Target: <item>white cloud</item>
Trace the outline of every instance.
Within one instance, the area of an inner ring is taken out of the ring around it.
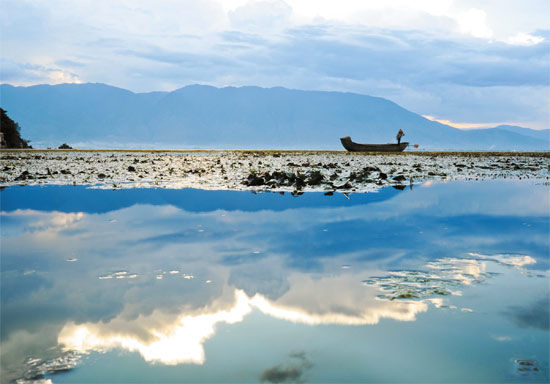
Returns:
[[[57,212],[55,211],[46,213],[46,212],[29,209],[23,210],[18,210],[7,212],[1,211],[0,216],[3,218],[9,218],[25,225],[23,232],[30,229],[38,231],[52,231],[56,232],[72,228],[85,218],[86,214],[82,212],[73,213]]]
[[[72,321],[67,322],[59,334],[58,341],[66,349],[82,353],[120,348],[139,353],[147,361],[172,365],[182,363],[204,364],[205,359],[204,342],[215,335],[218,325],[242,322],[254,309],[276,319],[310,325],[330,324],[347,325],[376,325],[382,318],[406,322],[415,321],[417,315],[427,311],[429,302],[436,308],[442,308],[447,303],[441,298],[424,297],[419,293],[418,297],[407,300],[380,299],[379,293],[402,289],[402,285],[409,290],[418,289],[421,293],[423,288],[414,277],[414,282],[401,281],[397,278],[411,271],[392,271],[389,279],[378,280],[369,287],[359,282],[365,275],[365,270],[360,273],[313,277],[309,274],[295,273],[289,275],[290,289],[281,296],[272,300],[261,294],[249,296],[242,290],[224,286],[225,293],[212,302],[198,309],[170,315],[158,309],[147,315],[129,317],[124,311],[109,321],[89,322],[77,325]],[[452,292],[450,288],[473,285],[485,282],[488,277],[486,261],[494,261],[504,265],[522,267],[536,261],[528,256],[479,255],[482,259],[472,258],[468,259],[448,258],[437,259],[425,265],[433,284],[441,283],[443,291],[451,291],[453,295],[461,296],[461,292]],[[473,309],[462,307],[462,312],[473,312]],[[494,338],[499,341],[506,341],[506,338]]]
[[[389,318],[401,321],[414,321],[417,314],[427,311],[428,305],[422,301],[397,301],[393,302],[376,300],[371,296],[365,294],[366,288],[354,281],[353,295],[359,302],[342,295],[342,282],[349,284],[348,279],[340,277],[335,280],[329,278],[317,282],[306,278],[306,285],[297,287],[290,295],[295,305],[287,305],[272,301],[259,294],[249,297],[241,290],[234,290],[234,303],[221,309],[215,307],[205,308],[199,313],[182,313],[173,319],[156,310],[151,315],[128,319],[122,314],[107,322],[76,324],[71,321],[65,324],[58,337],[58,342],[68,350],[84,353],[92,351],[105,351],[115,348],[120,348],[139,353],[147,361],[171,365],[183,363],[203,364],[205,360],[204,342],[215,335],[217,326],[222,323],[231,324],[241,322],[254,309],[278,319],[311,325],[326,324],[355,325],[377,324],[381,318]],[[323,304],[323,308],[310,309],[304,306],[314,307],[310,300]],[[303,280],[303,276],[295,281]]]
[[[136,319],[129,320],[120,316],[106,323],[88,323],[77,325],[72,322],[67,323],[59,334],[58,342],[70,350],[85,353],[93,350],[105,351],[116,347],[139,352],[146,361],[161,362],[168,365],[183,363],[203,364],[205,357],[203,342],[214,335],[217,324],[222,323],[232,324],[241,321],[251,310],[249,299],[242,291],[235,291],[235,304],[227,309],[210,311],[194,315],[182,314],[167,324],[163,323],[165,315],[154,312],[148,316],[141,316]],[[145,340],[143,334],[148,336]]]
[[[136,91],[172,90],[188,84],[283,86],[291,88],[348,91],[386,97],[415,112],[443,117],[451,121],[481,123],[512,121],[540,128],[548,128],[548,66],[543,49],[550,25],[544,16],[550,3],[538,0],[529,0],[525,2],[428,0],[415,1],[399,0],[384,1],[346,0],[337,2],[328,0],[196,0],[159,2],[140,0],[130,2],[53,0],[47,3],[28,1],[4,0],[0,23],[2,52],[0,81],[18,85],[70,82],[102,82]]]
[[[289,26],[290,18],[292,12],[292,8],[288,4],[281,0],[266,0],[264,1],[257,1],[238,7],[234,10],[228,12],[228,16],[232,26],[238,28],[243,28],[255,31],[262,31],[276,29],[280,29]]]
[[[338,20],[346,22],[352,21],[358,13],[372,12],[377,13],[381,11],[392,13],[392,11],[400,11],[412,13],[420,12],[432,15],[441,16],[445,15],[449,12],[452,2],[448,0],[422,0],[413,2],[405,0],[376,1],[354,0],[345,0],[336,2],[329,0],[291,0],[287,2],[293,7],[296,14],[309,21],[319,18],[327,20]]]
[[[473,8],[469,10],[458,15],[457,19],[460,31],[465,34],[469,34],[475,37],[482,38],[489,38],[493,36],[493,32],[491,28],[486,24],[486,14],[484,10]]]
[[[78,75],[73,74],[64,70],[55,70],[51,72],[50,72],[48,76],[49,81],[47,82],[50,84],[74,83],[82,83],[79,78]]]
[[[506,42],[513,45],[528,46],[539,44],[545,40],[543,37],[539,36],[532,35],[527,33],[520,32],[515,35],[507,39]]]

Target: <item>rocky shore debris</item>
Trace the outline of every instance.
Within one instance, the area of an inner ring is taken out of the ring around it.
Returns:
[[[550,153],[523,154],[519,153],[498,154],[482,153],[452,153],[360,154],[341,152],[305,152],[233,151],[207,152],[114,151],[87,151],[73,150],[65,152],[45,151],[0,151],[0,187],[15,185],[65,184],[88,185],[98,188],[188,188],[294,192],[296,196],[307,191],[371,192],[387,186],[402,189],[409,185],[435,180],[535,179],[549,183]]]
[[[517,374],[521,376],[531,376],[538,375],[541,371],[538,361],[533,359],[515,359],[514,362]]]
[[[26,371],[21,378],[17,380],[17,383],[22,383],[24,384],[29,383],[52,382],[45,377],[69,371],[75,368],[81,359],[80,355],[72,351],[59,351],[57,356],[50,359],[28,358],[25,363],[26,367]]]
[[[24,181],[30,179],[34,179],[34,176],[30,174],[27,170],[25,170],[18,176],[13,180],[16,181]]]
[[[482,263],[490,263],[506,267],[521,269],[526,265],[532,264],[534,260],[529,256],[523,255],[485,255],[470,253],[466,257],[460,258],[445,257],[428,262],[419,269],[413,270],[393,270],[382,276],[372,276],[361,282],[366,286],[373,287],[379,291],[377,298],[381,300],[430,300],[441,296],[460,295],[461,289],[467,286],[481,284],[499,274],[485,270],[485,266],[481,267]],[[444,304],[439,303],[440,307]],[[466,311],[472,310],[462,309]]]
[[[313,186],[319,186],[325,179],[321,172],[316,170],[317,171],[309,171],[303,174],[299,171],[295,172],[280,172],[280,171],[257,173],[253,171],[249,173],[247,179],[242,183],[247,186],[268,186],[272,188],[275,188],[283,186],[289,187],[294,187],[297,189],[303,189],[306,185]]]
[[[293,187],[297,190],[301,190],[305,187],[316,187],[320,186],[327,190],[354,190],[359,184],[368,183],[379,185],[383,185],[388,179],[388,175],[379,168],[374,166],[367,166],[357,171],[350,171],[347,176],[343,175],[342,171],[328,172],[328,170],[337,168],[337,164],[331,163],[326,165],[319,163],[315,166],[321,169],[311,169],[304,172],[299,170],[287,172],[277,171],[270,172],[268,171],[259,173],[253,170],[249,173],[248,177],[241,183],[249,187],[259,187],[264,186],[268,188]],[[405,189],[405,186],[400,184],[408,178],[402,175],[396,175],[389,182],[399,189],[401,186]],[[299,165],[292,162],[288,164],[293,167],[298,167]],[[310,167],[310,164],[302,164],[302,167]],[[351,166],[348,162],[346,166]]]

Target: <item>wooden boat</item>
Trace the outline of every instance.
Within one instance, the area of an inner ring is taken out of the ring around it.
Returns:
[[[340,138],[341,142],[345,149],[351,152],[400,152],[404,150],[409,144],[408,142],[402,142],[399,144],[361,144],[353,142],[349,136]]]

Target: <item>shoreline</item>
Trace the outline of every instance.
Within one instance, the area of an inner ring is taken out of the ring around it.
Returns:
[[[550,175],[550,153],[544,152],[412,152],[390,153],[361,153],[341,151],[321,151],[177,150],[34,150],[1,150],[0,155],[0,188],[15,185],[84,185],[94,188],[182,188],[295,192],[321,191],[326,192],[373,192],[387,186],[401,188],[431,180],[537,179],[547,183]]]
[[[489,156],[509,156],[532,157],[550,157],[550,151],[471,151],[467,150],[461,151],[423,151],[383,152],[349,152],[345,150],[318,150],[296,149],[42,149],[34,148],[30,149],[10,148],[2,148],[0,151],[0,161],[2,153],[39,153],[43,152],[48,153],[92,153],[96,152],[101,153],[181,153],[185,154],[190,153],[241,153],[264,154],[326,154],[343,154],[363,156],[406,156],[410,155],[431,156],[460,156],[464,157]]]

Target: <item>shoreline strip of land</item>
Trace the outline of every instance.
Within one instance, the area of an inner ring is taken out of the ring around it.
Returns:
[[[433,152],[411,151],[399,153],[353,153],[342,151],[254,150],[206,150],[202,149],[170,150],[81,150],[18,150],[0,150],[0,187],[19,185],[84,185],[96,188],[188,188],[207,189],[304,192],[310,191],[371,192],[387,186],[401,188],[430,180],[454,180],[533,179],[548,183],[550,168],[550,152]]]

